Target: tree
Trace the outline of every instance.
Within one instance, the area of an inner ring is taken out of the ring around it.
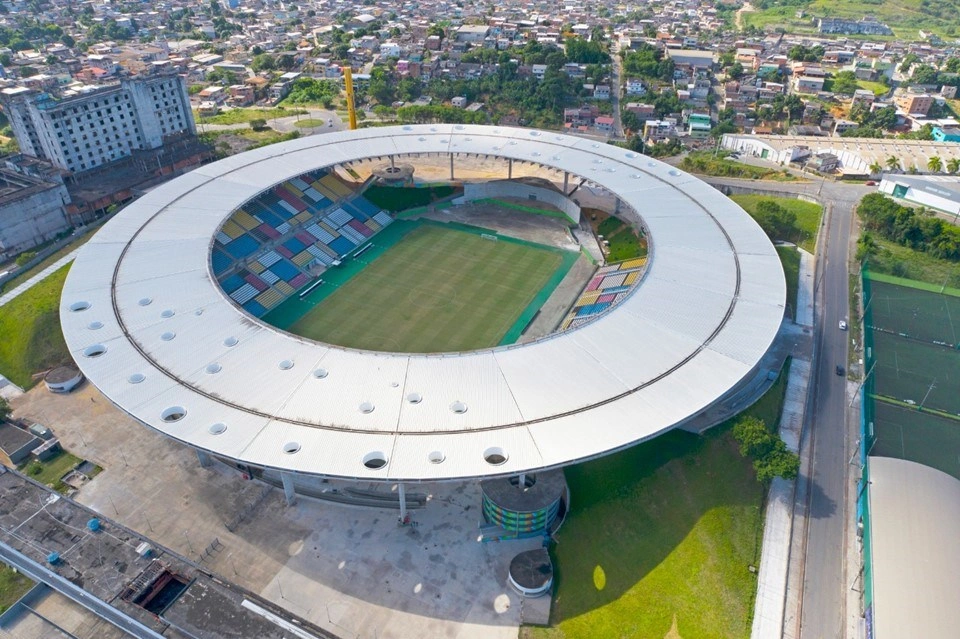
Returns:
[[[883,169],[882,165],[879,162],[875,161],[868,166],[871,175],[877,175],[881,173]]]
[[[891,156],[886,159],[885,163],[888,169],[892,171],[897,171],[900,167],[900,163],[899,159],[894,156]]]
[[[865,230],[857,240],[856,260],[861,263],[878,252],[879,246],[871,233]]]
[[[795,213],[784,208],[772,200],[766,199],[758,202],[755,207],[754,218],[768,236],[773,240],[788,240],[794,238],[797,232]]]
[[[740,445],[739,450],[741,455],[747,457],[757,457],[767,454],[773,447],[774,439],[763,421],[757,418],[748,416],[738,420],[733,429],[733,435]]]
[[[795,479],[798,475],[800,464],[798,455],[787,450],[784,440],[776,439],[772,450],[766,455],[754,461],[753,465],[756,472],[758,481],[764,484],[771,482],[774,478],[779,477],[789,480]]]
[[[849,94],[853,94],[858,88],[858,83],[856,75],[853,71],[841,71],[834,75],[832,87],[834,93]]]
[[[934,173],[938,173],[942,171],[943,165],[942,159],[938,156],[933,156],[928,159],[927,167],[930,171]]]
[[[621,121],[623,128],[634,132],[642,130],[642,124],[638,115],[631,111],[624,110],[621,115]]]
[[[947,172],[951,174],[956,174],[960,169],[960,158],[953,157],[949,159],[946,164]]]
[[[12,410],[9,405],[5,398],[0,397],[0,423],[7,421],[12,413]]]
[[[267,129],[267,124],[266,120],[262,118],[254,119],[249,122],[250,128],[255,131],[262,131]]]
[[[738,80],[743,77],[744,73],[744,68],[742,64],[738,62],[736,62],[728,68],[726,72],[728,77],[735,80]]]
[[[262,71],[267,71],[276,69],[277,65],[275,60],[272,55],[265,53],[254,56],[250,66],[255,73],[259,73]]]

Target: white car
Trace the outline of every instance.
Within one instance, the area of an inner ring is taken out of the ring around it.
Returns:
[[[848,327],[847,322],[844,320],[840,320],[839,323],[839,329],[843,331],[846,331]]]

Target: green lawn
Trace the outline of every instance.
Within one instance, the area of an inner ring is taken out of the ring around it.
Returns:
[[[0,613],[4,612],[33,586],[33,582],[28,578],[5,564],[0,563]]]
[[[873,92],[878,97],[882,96],[889,92],[890,87],[880,82],[869,81],[865,80],[858,80],[857,85],[858,83],[859,88],[869,90]]]
[[[290,327],[289,331],[309,338],[355,348],[399,352],[432,352],[469,350],[497,345],[554,276],[564,261],[560,251],[507,240],[490,241],[475,233],[433,225],[422,225],[409,232],[402,240],[355,275]]]
[[[31,374],[71,361],[60,327],[59,312],[59,297],[70,266],[66,265],[0,309],[0,371],[20,387],[29,388],[36,384]]]
[[[306,119],[297,120],[294,125],[299,128],[314,128],[327,126],[327,120],[308,118]]]
[[[625,225],[620,230],[606,238],[610,243],[608,249],[607,262],[614,263],[623,261],[637,257],[645,256],[647,253],[647,245],[645,239],[640,238],[632,227]]]
[[[424,187],[397,187],[374,185],[368,188],[363,194],[365,198],[379,207],[394,212],[427,205],[437,200],[448,197],[454,193],[456,189],[452,186],[443,185]]]
[[[939,286],[945,285],[949,287],[960,288],[960,263],[936,258],[927,253],[914,250],[880,238],[874,233],[875,238],[881,250],[869,258],[869,266],[872,271],[925,282]]]
[[[198,113],[194,110],[195,121],[206,124],[225,125],[247,123],[258,119],[269,120],[276,118],[293,116],[308,113],[302,109],[292,109],[281,107],[274,108],[239,108],[228,110],[213,116],[205,116],[201,118]]]
[[[60,482],[61,477],[80,463],[81,459],[65,451],[64,451],[55,457],[45,462],[33,461],[25,464],[21,471],[36,481],[51,487],[60,492],[66,492],[66,485]]]
[[[800,264],[800,253],[795,247],[787,246],[778,246],[776,249],[784,270],[787,290],[787,302],[791,308],[790,315],[794,319],[796,316],[796,305],[798,289],[799,272]]]
[[[729,197],[753,216],[758,202],[766,200],[772,200],[783,208],[796,214],[797,218],[797,232],[794,237],[776,238],[795,243],[812,254],[815,250],[816,238],[820,223],[823,209],[820,205],[789,197],[773,197],[757,194],[732,195]]]
[[[557,574],[550,628],[525,627],[521,636],[528,639],[659,638],[666,637],[734,639],[749,637],[757,579],[748,566],[758,566],[762,533],[762,493],[749,460],[740,456],[728,423],[699,436],[676,430],[621,453],[566,469],[573,507],[552,549]],[[747,412],[773,425],[777,424],[786,384],[784,376]]]

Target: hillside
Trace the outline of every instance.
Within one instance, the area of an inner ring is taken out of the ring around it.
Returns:
[[[890,26],[895,31],[895,36],[887,36],[888,39],[896,38],[919,39],[918,30],[932,31],[947,39],[960,34],[960,0],[814,0],[808,3],[801,0],[766,0],[754,4],[758,11],[742,14],[743,26],[753,25],[760,28],[784,27],[788,32],[816,32],[814,17],[842,17],[856,20],[871,15]],[[872,39],[884,39],[884,36],[863,36]],[[803,18],[797,18],[797,11],[803,11]]]

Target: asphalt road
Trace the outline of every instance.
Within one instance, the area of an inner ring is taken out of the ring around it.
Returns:
[[[817,259],[815,291],[816,309],[815,369],[810,390],[810,407],[804,449],[810,451],[805,523],[794,527],[794,536],[802,539],[794,548],[805,548],[801,606],[800,639],[841,639],[844,635],[846,624],[846,592],[850,581],[845,563],[847,543],[850,538],[848,500],[855,497],[847,494],[848,462],[856,435],[854,425],[847,422],[846,376],[836,375],[836,365],[846,368],[850,333],[839,330],[839,320],[848,318],[848,258],[854,209],[860,198],[876,188],[818,180],[807,183],[767,182],[704,177],[710,183],[744,187],[760,191],[765,190],[807,194],[818,198],[828,206],[827,227],[823,233]]]

